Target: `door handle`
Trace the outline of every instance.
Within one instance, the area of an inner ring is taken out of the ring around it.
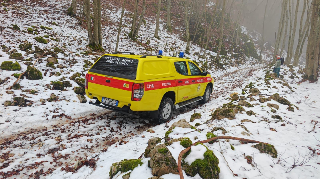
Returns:
[[[178,81],[178,83],[182,83],[182,81]]]
[[[107,84],[108,83],[112,82],[110,80],[106,80]]]

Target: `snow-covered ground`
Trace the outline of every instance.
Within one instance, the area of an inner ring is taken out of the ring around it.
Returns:
[[[320,122],[320,108],[319,83],[300,82],[301,78],[297,67],[291,72],[287,66],[282,69],[283,79],[273,79],[266,85],[265,76],[268,69],[249,58],[246,64],[221,70],[209,70],[215,79],[214,89],[211,101],[204,105],[178,111],[174,118],[166,124],[156,125],[151,123],[147,117],[141,118],[131,117],[95,107],[87,103],[80,103],[73,89],[78,84],[68,78],[78,71],[83,78],[86,72],[85,60],[92,62],[99,54],[85,55],[87,41],[86,31],[79,26],[77,20],[66,15],[60,10],[68,7],[65,1],[47,1],[41,6],[30,2],[0,7],[0,20],[5,28],[0,35],[0,43],[23,54],[24,59],[32,58],[32,64],[35,60],[34,56],[18,49],[22,42],[27,41],[38,47],[45,49],[62,48],[64,53],[58,53],[58,63],[68,68],[46,68],[47,56],[34,65],[43,73],[43,80],[20,80],[21,90],[7,90],[17,79],[12,74],[25,72],[27,66],[24,61],[9,59],[9,55],[0,49],[0,64],[4,61],[18,61],[22,68],[20,71],[10,71],[0,70],[0,80],[9,79],[0,86],[0,177],[7,178],[109,178],[110,165],[125,159],[137,159],[144,153],[148,140],[154,137],[164,138],[168,128],[175,122],[184,119],[192,125],[197,125],[196,129],[175,128],[169,137],[173,138],[188,137],[194,142],[207,139],[205,135],[215,127],[222,127],[228,132],[224,134],[219,130],[213,134],[246,138],[273,144],[279,154],[276,159],[267,154],[261,153],[250,145],[231,140],[220,140],[212,144],[205,144],[219,159],[220,172],[219,177],[224,179],[235,178],[320,178]],[[149,40],[153,52],[147,52],[145,48],[133,42],[126,37],[130,27],[123,28],[119,51],[132,51],[138,54],[149,53],[155,54],[157,50],[163,49],[166,55],[171,55],[184,50],[186,44],[179,36],[167,33],[161,24],[160,40],[153,38],[154,23],[147,19],[147,24],[141,28],[141,42],[145,43]],[[235,93],[242,95],[242,91],[250,82],[261,91],[260,96],[266,98],[277,93],[293,104],[294,112],[287,110],[288,106],[273,100],[262,103],[259,102],[259,95],[248,98],[248,92],[243,95],[254,107],[243,107],[247,111],[251,110],[256,114],[249,116],[245,112],[237,114],[235,119],[211,120],[213,111],[231,101],[230,94]],[[104,47],[107,53],[111,53],[115,46],[117,26],[104,27]],[[142,158],[143,164],[132,171],[130,178],[136,179],[152,177],[151,170],[148,166],[148,158]],[[3,106],[4,101],[11,100],[16,96],[23,96],[34,103],[30,107]],[[64,77],[73,85],[62,91],[49,89],[50,83]],[[112,22],[119,22],[120,9],[102,11]],[[168,147],[173,156],[177,161],[180,151],[184,149],[179,143],[174,143]],[[50,35],[49,44],[41,44],[35,41],[33,37]],[[190,58],[202,60],[192,54],[202,51],[198,46],[192,44]],[[25,31],[32,26],[38,27],[38,35],[30,34]],[[55,102],[41,102],[51,97],[52,92],[60,98]],[[190,116],[195,113],[201,113],[201,118],[190,122]],[[175,174],[168,174],[161,177],[165,179],[175,179],[180,177]],[[20,26],[20,31],[13,31],[11,23]],[[267,103],[278,104],[279,110],[269,107]],[[252,156],[253,162],[249,165],[245,156]],[[85,165],[77,168],[79,161],[88,161]],[[52,29],[40,29],[41,24]],[[200,176],[190,177],[184,174],[185,178],[201,178]],[[29,90],[33,90],[38,92],[32,95]],[[280,116],[282,120],[273,118],[276,115]],[[231,150],[230,143],[234,146],[235,150]],[[58,71],[61,75],[56,77]],[[123,174],[118,174],[121,179]],[[213,51],[208,53],[214,55]],[[294,74],[295,78],[290,78]]]

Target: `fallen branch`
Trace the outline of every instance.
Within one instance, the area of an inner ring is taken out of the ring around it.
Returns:
[[[18,82],[21,78],[26,72],[26,71],[22,73],[21,73],[17,80],[14,82],[12,86],[8,88],[10,90],[14,85],[18,83]],[[37,59],[36,60],[33,65],[32,67],[34,67],[39,58]]]
[[[178,159],[178,169],[180,177],[180,179],[184,179],[183,172],[182,174],[181,164],[182,156],[191,149],[191,146],[193,146],[199,143],[207,143],[213,141],[215,141],[219,139],[225,139],[238,140],[244,143],[261,143],[268,144],[263,142],[248,139],[240,138],[229,136],[217,136],[219,137],[215,137],[205,140],[196,142],[189,147],[180,152]]]

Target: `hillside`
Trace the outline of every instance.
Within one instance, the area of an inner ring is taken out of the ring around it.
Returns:
[[[219,161],[219,178],[317,178],[320,174],[320,139],[318,134],[320,130],[320,98],[318,94],[320,87],[318,83],[302,82],[301,69],[283,66],[281,70],[282,78],[275,78],[268,66],[263,63],[271,61],[268,55],[262,55],[262,61],[247,57],[242,63],[236,63],[238,59],[223,59],[225,70],[217,68],[207,69],[215,79],[213,94],[208,104],[190,106],[178,110],[171,121],[165,124],[156,125],[147,116],[133,117],[103,109],[89,104],[90,99],[84,96],[81,90],[86,72],[101,53],[92,52],[87,46],[87,31],[79,25],[78,20],[65,14],[71,2],[64,0],[46,0],[9,3],[5,2],[0,7],[0,20],[2,28],[0,35],[0,64],[6,61],[18,62],[22,68],[12,71],[0,69],[0,175],[4,178],[110,178],[109,171],[113,163],[128,159],[141,159],[142,164],[131,171],[115,173],[113,178],[121,178],[130,172],[130,178],[151,178],[154,171],[148,166],[152,157],[146,155],[149,139],[160,137],[159,144],[164,144],[166,153],[171,153],[174,162],[178,163],[178,155],[184,148],[180,143],[181,137],[193,143],[215,136],[229,136],[254,140],[273,145],[276,151],[264,153],[253,147],[256,143],[245,143],[234,140],[218,140],[213,143],[205,143],[203,147],[190,149],[196,151],[189,160],[193,161],[207,150],[212,151]],[[131,41],[127,36],[130,30],[130,19],[128,14],[125,20],[125,25],[122,31],[119,51],[131,51],[137,54],[156,54],[159,49],[164,50],[164,55],[170,56],[185,50],[186,43],[180,33],[168,33],[164,28],[164,22],[160,27],[160,40],[153,37],[155,26],[153,17],[146,18],[146,24],[142,26],[139,43]],[[112,53],[115,47],[117,24],[122,10],[111,4],[103,11],[110,21],[103,30],[103,44],[106,53]],[[190,55],[185,56],[201,63],[211,56],[216,56],[215,52],[202,50],[198,45],[191,44]],[[25,76],[11,89],[20,74],[27,70],[30,65],[41,72],[42,79],[30,80]],[[179,179],[176,167],[172,167],[173,172],[160,176],[165,179]],[[198,174],[188,176],[184,170],[184,178],[203,178]],[[174,128],[169,128],[175,123],[184,120],[183,124]],[[243,26],[243,33],[247,33]],[[205,57],[197,54],[205,54]]]

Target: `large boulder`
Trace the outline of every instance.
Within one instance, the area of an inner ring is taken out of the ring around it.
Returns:
[[[171,173],[176,174],[178,174],[177,165],[176,161],[173,157],[171,153],[164,143],[156,146],[150,151],[150,154],[151,158],[149,162],[149,166],[152,170],[152,175],[160,177],[160,176]]]

